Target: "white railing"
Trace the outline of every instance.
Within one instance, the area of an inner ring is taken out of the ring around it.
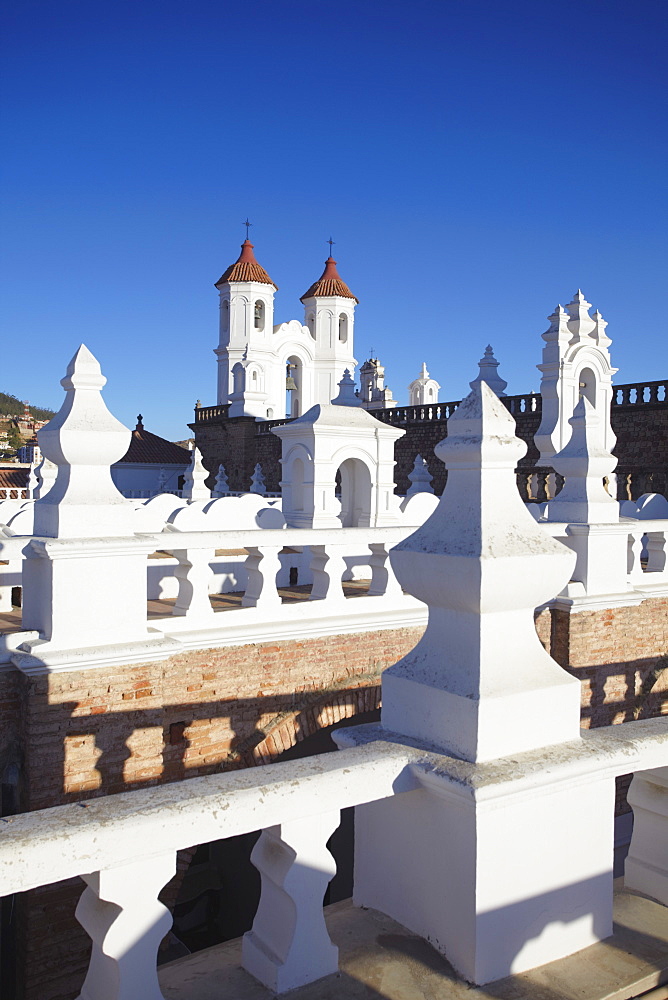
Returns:
[[[0,490],[0,500],[23,500],[29,498],[29,492],[27,488],[15,487],[2,487]]]
[[[339,822],[341,809],[366,805],[441,783],[447,798],[461,794],[462,781],[474,765],[397,741],[379,726],[364,726],[340,732],[340,743],[349,747],[336,753],[182,781],[0,819],[0,895],[5,896],[79,875],[87,885],[77,908],[77,918],[92,939],[93,950],[83,995],[116,1000],[129,996],[161,997],[156,964],[158,946],[171,925],[171,916],[157,896],[174,874],[177,850],[192,846],[195,833],[199,844],[258,830],[263,832],[251,856],[262,877],[262,893],[252,929],[243,937],[243,966],[273,992],[281,993],[338,971],[338,954],[328,935],[321,904],[325,890],[336,869],[326,844]],[[668,737],[663,720],[648,720],[583,734],[582,745],[567,743],[552,751],[553,782],[577,784],[594,767],[614,786],[615,775],[638,771],[631,795],[636,814],[627,870],[627,884],[668,903],[668,809],[647,803],[653,789],[667,785]],[[546,784],[541,771],[542,751],[518,755],[503,772],[518,794],[530,797]],[[601,858],[601,872],[612,866],[612,840],[609,858]],[[494,786],[498,762],[489,763],[489,779]]]
[[[112,620],[133,618],[138,626],[174,639],[182,648],[207,648],[213,644],[237,644],[403,627],[425,627],[428,611],[420,600],[403,593],[390,566],[389,550],[414,530],[411,526],[378,528],[303,529],[295,528],[224,531],[185,531],[141,532],[129,538],[61,539],[20,536],[0,537],[0,558],[15,568],[28,563],[39,568],[44,560],[81,559],[92,567],[102,589],[105,585],[105,559],[113,559],[120,545],[135,556],[156,587],[162,571],[176,581],[173,605],[165,603],[163,616],[153,604],[150,620],[146,603],[139,609],[139,584],[126,586],[127,610],[121,615],[116,601],[110,608],[110,636],[118,631]],[[0,663],[14,661],[17,648],[38,634],[51,637],[49,602],[36,607],[29,590],[24,596],[24,628],[0,643]],[[71,594],[71,613],[63,607],[59,619],[72,636],[87,596],[85,589],[77,596]],[[297,600],[285,602],[278,589],[290,585],[291,575],[312,589]],[[215,611],[210,595],[226,590],[238,593],[240,606]],[[366,592],[345,593],[344,581],[361,578],[370,580]],[[95,622],[102,644],[105,629],[98,614]]]

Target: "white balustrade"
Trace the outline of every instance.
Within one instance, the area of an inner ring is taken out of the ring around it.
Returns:
[[[94,949],[80,1000],[127,1000],[138,996],[162,1000],[155,971],[158,943],[170,927],[170,916],[156,897],[174,872],[175,851],[193,845],[193,830],[201,844],[263,829],[252,859],[262,873],[262,894],[252,931],[245,938],[243,952],[245,968],[277,994],[336,971],[336,950],[330,942],[323,919],[322,899],[335,867],[325,844],[338,823],[339,810],[352,806],[361,807],[359,842],[363,848],[371,811],[393,801],[401,805],[404,825],[425,794],[441,796],[447,814],[475,765],[398,741],[372,725],[339,732],[338,742],[358,745],[335,753],[187,780],[0,819],[0,897],[81,875],[87,885],[76,915],[91,937]],[[568,794],[582,784],[588,772],[598,769],[610,786],[610,826],[615,775],[636,772],[631,800],[636,813],[627,884],[666,902],[668,797],[666,777],[668,753],[665,719],[651,719],[584,733],[582,748],[570,742],[551,752],[552,780]],[[502,763],[496,761],[479,771],[478,794],[490,799],[492,823],[499,823],[494,803],[498,781],[511,781],[518,799],[534,804],[541,796],[543,750]],[[384,872],[384,881],[398,893],[418,860],[418,847],[408,838]],[[455,925],[463,926],[458,902],[440,898]],[[517,903],[493,917],[504,925],[508,937]],[[432,888],[424,886],[426,904],[431,907],[438,896],[438,878]],[[609,855],[599,858],[601,872],[612,862],[613,841],[610,836]],[[390,835],[396,848],[398,831],[383,830],[382,841]],[[234,1000],[220,984],[221,1000]],[[541,897],[522,903],[540,908]],[[368,880],[362,877],[362,892],[368,892]],[[481,875],[488,887],[491,873]]]
[[[276,579],[281,566],[277,547],[247,545],[248,555],[246,560],[247,586],[242,602],[242,607],[255,607],[268,610],[280,606],[282,602],[276,587]]]
[[[262,875],[261,897],[251,931],[243,936],[243,966],[272,991],[282,993],[336,972],[338,968],[338,949],[332,944],[325,924],[322,901],[329,882],[336,872],[335,860],[326,846],[329,838],[339,825],[341,814],[338,810],[295,821],[288,821],[263,831],[251,855],[251,860]]]
[[[146,1000],[164,1000],[158,981],[156,963],[159,944],[172,925],[172,915],[157,898],[160,891],[176,872],[176,855],[173,850],[81,876],[87,885],[77,906],[76,917],[91,938],[93,946],[88,972],[78,1000],[130,1000],[136,996]]]

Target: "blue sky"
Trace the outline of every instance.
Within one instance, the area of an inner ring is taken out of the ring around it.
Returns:
[[[387,383],[402,403],[423,359],[442,386],[441,400],[461,398],[488,341],[493,346],[510,393],[536,389],[546,316],[580,287],[608,321],[618,383],[668,376],[665,297],[668,2],[662,0],[442,0],[330,2],[174,0],[6,0],[3,17],[2,130],[7,153],[2,175],[2,356],[0,389],[56,409],[63,398],[59,380],[81,340],[97,355],[109,380],[105,395],[109,408],[130,426],[141,409],[148,428],[174,440],[185,437],[195,399],[215,403],[217,296],[213,284],[239,251],[248,215],[257,258],[277,283],[276,322],[303,316],[299,297],[321,272],[331,234],[341,275],[358,297],[355,346],[360,364],[373,347],[386,367]]]

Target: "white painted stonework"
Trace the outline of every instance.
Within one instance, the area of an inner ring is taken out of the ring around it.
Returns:
[[[394,442],[406,432],[381,422],[360,406],[354,394],[354,384],[347,371],[341,381],[339,395],[332,403],[316,405],[301,417],[271,430],[282,440],[282,476],[283,512],[289,525],[297,527],[376,527],[400,523],[399,501],[394,494]],[[341,500],[336,497],[336,472],[341,477]]]
[[[498,397],[502,397],[506,395],[505,390],[507,386],[507,382],[498,375],[498,371],[499,363],[494,356],[492,346],[488,345],[482,358],[479,362],[479,374],[473,382],[469,383],[472,389],[477,382],[485,381]]]
[[[554,596],[569,578],[576,557],[542,530],[525,508],[516,489],[514,469],[527,446],[514,436],[514,420],[485,382],[478,383],[448,421],[448,436],[435,450],[448,468],[448,483],[435,512],[416,533],[397,546],[391,554],[393,568],[403,588],[430,606],[430,624],[414,651],[384,672],[382,721],[386,728],[430,743],[466,760],[483,761],[575,738],[579,735],[580,685],[551,659],[537,638],[533,622],[533,609]]]
[[[582,293],[579,289],[565,310],[560,304],[550,318],[550,328],[542,335],[545,342],[542,361],[538,367],[541,372],[542,419],[534,439],[540,454],[539,465],[550,466],[554,455],[563,449],[571,435],[569,421],[581,396],[585,396],[594,407],[602,422],[603,434],[603,447],[608,451],[612,451],[615,441],[609,418],[612,395],[612,378],[617,369],[612,367],[608,347],[612,343],[606,332],[607,323],[598,310],[589,316],[590,305]]]

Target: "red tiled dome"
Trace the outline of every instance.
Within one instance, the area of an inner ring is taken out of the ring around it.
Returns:
[[[278,288],[264,269],[257,261],[253,252],[254,247],[247,238],[241,246],[241,253],[237,261],[228,267],[215,285],[216,288],[227,282],[248,282],[252,281],[271,285],[276,289]]]
[[[325,264],[325,268],[321,277],[314,283],[310,287],[307,291],[301,298],[302,302],[309,298],[317,296],[338,296],[350,298],[357,302],[359,302],[337,272],[337,263],[330,255]]]

